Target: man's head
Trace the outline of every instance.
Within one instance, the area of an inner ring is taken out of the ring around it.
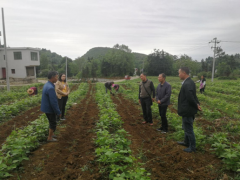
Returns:
[[[48,74],[48,78],[50,82],[55,83],[57,82],[58,78],[58,73],[55,71],[50,72]]]
[[[112,86],[114,83],[114,82],[110,82]]]
[[[141,80],[144,82],[145,82],[147,78],[145,73],[142,73],[140,76]]]
[[[164,73],[160,73],[162,74],[159,74],[158,79],[160,83],[164,83],[166,78],[166,75]]]
[[[181,80],[184,80],[189,77],[189,68],[187,67],[181,67],[179,70],[179,76]]]

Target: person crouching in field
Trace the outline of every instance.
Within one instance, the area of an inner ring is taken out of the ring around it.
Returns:
[[[200,104],[196,95],[196,87],[194,82],[189,76],[189,68],[187,67],[183,67],[179,69],[179,76],[181,80],[183,80],[181,89],[178,98],[178,115],[183,117],[182,118],[182,122],[183,128],[185,134],[184,138],[184,142],[178,142],[178,144],[188,147],[189,148],[184,149],[184,151],[189,153],[191,152],[195,152],[196,150],[196,144],[195,135],[193,129],[193,124],[195,117],[195,115],[199,109],[201,112],[201,109]]]
[[[154,102],[155,95],[155,91],[154,86],[152,81],[148,80],[145,73],[142,73],[140,76],[140,77],[142,81],[139,86],[139,104],[141,104],[144,118],[145,121],[141,123],[144,123],[142,124],[150,123],[150,125],[153,125],[152,117],[152,113],[151,108],[153,100]],[[152,99],[151,96],[151,95],[153,95]]]
[[[161,131],[164,133],[168,132],[168,123],[166,115],[167,109],[170,104],[171,89],[171,85],[167,82],[165,81],[166,77],[167,76],[163,73],[161,74],[159,74],[158,79],[160,83],[157,87],[156,94],[156,100],[158,104],[159,112],[159,113],[161,117],[162,125],[163,126],[156,130]]]
[[[61,74],[59,77],[59,79],[56,83],[55,86],[56,96],[57,94],[59,108],[61,112],[62,117],[57,116],[57,121],[62,120],[66,120],[64,116],[65,116],[65,109],[68,98],[68,96],[70,92],[69,86],[67,82],[66,81],[66,76],[65,74]]]
[[[112,84],[112,86],[115,90],[115,92],[118,92],[120,86],[117,84]]]
[[[108,89],[112,95],[112,93],[111,86],[115,83],[113,82],[106,82],[105,84],[106,92],[106,94]]]
[[[54,83],[56,83],[58,79],[58,73],[54,71],[48,74],[48,81],[44,86],[42,92],[41,111],[45,113],[48,119],[49,123],[49,133],[47,141],[53,142],[58,140],[53,137],[57,137],[54,134],[57,124],[56,119],[56,115],[60,116],[61,114],[58,104],[57,98],[55,90]]]
[[[37,87],[32,87],[28,89],[27,92],[30,96],[37,95],[38,94]]]

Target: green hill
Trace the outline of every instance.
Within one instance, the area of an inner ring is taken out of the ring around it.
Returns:
[[[95,47],[91,49],[86,52],[81,58],[88,59],[88,58],[92,58],[96,59],[100,57],[105,55],[105,53],[106,55],[108,51],[112,49],[113,48],[103,47]]]
[[[88,59],[88,58],[92,58],[96,59],[102,56],[103,56],[108,53],[109,49],[110,50],[114,48],[104,47],[95,47],[91,49],[84,54],[81,58]],[[138,68],[142,68],[143,60],[147,58],[147,55],[135,52],[132,53],[134,57],[135,67]]]

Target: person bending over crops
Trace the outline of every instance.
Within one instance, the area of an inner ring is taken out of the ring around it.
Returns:
[[[65,112],[65,108],[68,98],[68,96],[70,92],[69,86],[67,82],[66,81],[66,76],[65,74],[61,74],[59,77],[59,79],[56,83],[55,85],[55,89],[58,100],[59,109],[60,109],[62,117],[61,115],[61,117],[57,116],[57,121],[61,120],[65,120],[65,116],[64,118]]]
[[[167,82],[165,81],[166,77],[167,76],[163,73],[161,74],[159,74],[158,79],[160,83],[157,88],[156,91],[156,100],[158,104],[159,112],[159,113],[161,117],[162,125],[163,126],[156,130],[163,132],[161,133],[164,133],[168,132],[168,123],[166,115],[167,109],[170,104],[171,89],[171,85]]]
[[[37,92],[37,87],[32,87],[28,89],[27,92],[30,96],[37,95],[38,91]]]
[[[187,67],[183,67],[179,69],[179,76],[181,80],[183,80],[181,89],[178,98],[178,115],[183,117],[182,118],[182,124],[185,135],[184,138],[184,142],[178,142],[178,144],[188,147],[189,148],[184,149],[184,151],[190,153],[190,152],[194,152],[196,151],[196,147],[195,136],[193,129],[193,124],[195,117],[195,115],[199,109],[201,112],[201,109],[200,104],[196,95],[196,88],[195,84],[191,78],[189,76],[189,68]]]
[[[118,92],[120,86],[117,84],[112,84],[112,86],[115,90],[115,92]]]
[[[58,140],[56,138],[55,140],[54,130],[55,132],[57,124],[56,119],[56,115],[60,116],[61,114],[60,110],[58,106],[57,96],[56,95],[54,83],[56,83],[58,79],[58,73],[54,71],[53,72],[49,72],[48,77],[48,81],[44,86],[42,92],[41,111],[45,113],[48,119],[49,123],[49,134],[47,140],[48,141],[53,142]]]
[[[155,95],[155,91],[154,86],[152,81],[148,80],[145,73],[142,73],[140,76],[140,77],[142,81],[139,86],[139,103],[140,103],[142,107],[143,115],[145,121],[141,123],[144,123],[142,124],[150,123],[150,125],[153,125],[152,117],[152,113],[151,108],[153,100],[154,102]],[[151,95],[153,95],[152,99],[151,96]]]
[[[111,86],[115,83],[113,82],[106,82],[105,84],[106,92],[106,94],[108,89],[112,95],[112,93]]]

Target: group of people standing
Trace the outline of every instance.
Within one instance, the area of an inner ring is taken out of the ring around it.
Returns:
[[[196,95],[196,87],[194,81],[190,78],[189,73],[189,67],[183,67],[179,69],[179,76],[181,80],[183,80],[181,89],[179,93],[178,100],[178,113],[182,118],[182,126],[185,134],[183,142],[178,142],[178,144],[188,147],[183,151],[188,152],[194,152],[196,149],[196,144],[195,137],[193,129],[193,124],[197,110],[201,111],[200,104]],[[142,73],[140,77],[142,81],[139,86],[139,103],[141,104],[142,108],[144,121],[143,124],[148,124],[153,125],[152,116],[151,106],[155,99],[158,104],[159,112],[162,122],[162,126],[156,130],[163,132],[164,133],[168,133],[168,122],[166,114],[167,113],[167,109],[170,104],[171,90],[171,86],[166,80],[166,75],[163,73],[158,75],[159,84],[156,90],[155,89],[152,81],[148,80],[146,74]]]
[[[61,120],[66,120],[64,116],[65,114],[65,108],[68,98],[69,92],[70,94],[70,89],[68,84],[66,81],[66,75],[62,73],[59,77],[57,72],[53,71],[48,74],[48,82],[44,85],[42,93],[41,110],[41,111],[45,113],[49,122],[49,134],[47,140],[47,141],[52,142],[53,142],[57,141],[57,137],[54,133],[56,129],[57,125],[57,122]]]
[[[65,120],[65,108],[68,98],[70,91],[68,83],[66,81],[66,75],[62,74],[58,77],[58,73],[53,71],[48,74],[48,82],[44,85],[42,93],[41,111],[45,113],[48,119],[49,123],[49,133],[47,141],[53,142],[58,140],[54,134],[57,125],[57,121]],[[197,111],[201,111],[200,104],[196,95],[196,87],[194,82],[189,76],[189,71],[188,67],[183,67],[179,69],[179,76],[181,80],[183,80],[181,89],[179,93],[178,100],[178,113],[182,118],[182,126],[185,134],[183,142],[178,142],[178,144],[188,147],[183,151],[188,152],[193,152],[196,150],[196,146],[195,137],[193,129],[193,124]],[[170,104],[171,90],[171,86],[166,80],[166,75],[163,73],[158,75],[158,79],[159,83],[155,91],[155,89],[152,81],[148,80],[146,74],[142,73],[140,77],[142,81],[139,86],[139,102],[142,107],[144,121],[143,124],[148,124],[153,125],[151,106],[155,100],[158,104],[159,112],[162,122],[162,126],[156,130],[167,133],[168,131],[167,109]],[[112,94],[112,87],[117,91],[119,90],[119,86],[113,82],[105,82],[106,94],[108,89]],[[204,81],[203,76],[200,83],[200,87],[205,87]]]

